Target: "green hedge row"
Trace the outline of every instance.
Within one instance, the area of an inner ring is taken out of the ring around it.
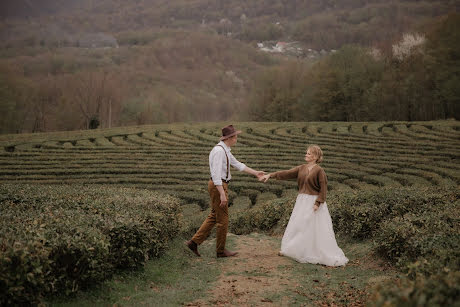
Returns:
[[[399,216],[388,217],[381,223],[379,231],[374,234],[375,250],[382,256],[394,263],[407,275],[396,283],[389,283],[381,285],[374,296],[373,303],[378,306],[460,306],[460,203],[457,191],[448,192],[439,191],[427,197],[427,201],[416,206],[411,206],[407,212]]]
[[[460,272],[442,271],[431,276],[419,275],[415,278],[403,278],[395,282],[378,285],[371,298],[372,306],[380,307],[397,306],[419,306],[440,307],[449,306],[456,307],[460,306]]]
[[[410,188],[406,187],[391,188],[387,187],[370,191],[352,191],[342,194],[332,194],[329,198],[331,213],[335,230],[357,239],[372,239],[378,254],[407,272],[407,266],[417,261],[424,261],[424,275],[429,276],[445,268],[457,271],[460,267],[460,191],[454,187],[450,188],[423,188],[419,186]]]
[[[43,297],[54,293],[69,294],[90,286],[109,277],[117,270],[142,266],[148,258],[158,256],[168,243],[179,231],[179,207],[177,199],[145,190],[121,188],[73,186],[7,185],[0,185],[0,305],[25,305],[41,303]]]
[[[346,193],[331,193],[328,197],[328,202],[333,220],[335,230],[349,235],[354,238],[361,239],[372,238],[381,231],[382,223],[387,222],[397,217],[403,218],[407,214],[414,214],[417,216],[422,216],[436,212],[444,212],[449,213],[449,210],[453,209],[457,203],[460,195],[459,191],[454,187],[437,188],[416,186],[418,187],[385,187],[377,189],[368,190],[350,191]]]
[[[249,208],[245,207],[240,208],[237,206],[229,208],[229,231],[236,234],[247,234],[256,231],[265,231],[277,233],[283,232],[287,224],[295,202],[295,197],[291,196],[282,196],[281,198],[277,198],[273,194],[273,199],[263,198],[258,193],[256,204]],[[249,195],[250,198],[253,195]]]

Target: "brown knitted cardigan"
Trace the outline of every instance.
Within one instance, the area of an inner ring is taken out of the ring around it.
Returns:
[[[315,165],[309,172],[307,164],[303,164],[289,170],[280,171],[276,172],[270,174],[270,177],[280,180],[293,179],[297,179],[299,193],[303,193],[313,195],[318,195],[316,202],[318,205],[326,201],[327,185],[327,177],[324,170],[318,165]]]

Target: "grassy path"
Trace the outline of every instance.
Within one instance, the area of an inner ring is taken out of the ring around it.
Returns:
[[[396,273],[373,257],[369,243],[345,241],[339,238],[338,242],[351,262],[345,267],[333,268],[319,265],[301,264],[288,258],[277,256],[280,244],[280,238],[254,233],[246,236],[229,235],[228,244],[229,248],[239,251],[238,257],[223,259],[216,259],[214,249],[215,240],[207,240],[200,248],[201,258],[195,257],[183,246],[183,240],[176,240],[163,257],[149,261],[144,270],[117,276],[99,287],[83,293],[71,300],[63,299],[50,302],[52,306],[127,306],[252,306],[363,306],[368,298],[373,285],[387,279],[395,278]]]
[[[249,236],[234,236],[236,243],[236,249],[240,254],[236,257],[225,259],[226,263],[222,266],[220,274],[216,282],[203,298],[187,304],[187,306],[241,305],[256,305],[264,303],[272,303],[275,301],[285,304],[289,301],[288,297],[277,295],[296,285],[291,277],[290,270],[292,266],[291,262],[286,258],[277,256],[277,241],[262,235],[253,234]]]

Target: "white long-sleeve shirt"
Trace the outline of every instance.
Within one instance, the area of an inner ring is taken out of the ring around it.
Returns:
[[[246,167],[246,165],[238,161],[231,153],[231,148],[226,145],[223,141],[220,141],[211,151],[209,155],[209,161],[211,176],[213,183],[217,186],[222,184],[222,179],[227,180],[231,179],[230,169],[228,173],[228,178],[226,178],[227,172],[227,159],[225,154],[227,154],[230,165],[234,167],[240,171],[243,171]],[[218,146],[221,145],[222,147]]]

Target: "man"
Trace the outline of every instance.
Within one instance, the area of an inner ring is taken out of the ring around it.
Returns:
[[[233,252],[225,249],[226,238],[228,227],[228,184],[231,178],[230,169],[230,165],[241,171],[251,174],[260,178],[264,175],[264,171],[256,171],[235,159],[231,152],[231,147],[237,143],[237,137],[242,131],[235,130],[233,126],[230,125],[222,128],[222,136],[219,143],[210,151],[209,160],[211,178],[208,183],[208,191],[210,196],[211,212],[191,240],[185,242],[189,249],[199,256],[198,247],[208,236],[215,224],[216,226],[216,253],[217,257],[229,257],[237,255],[237,252]]]

